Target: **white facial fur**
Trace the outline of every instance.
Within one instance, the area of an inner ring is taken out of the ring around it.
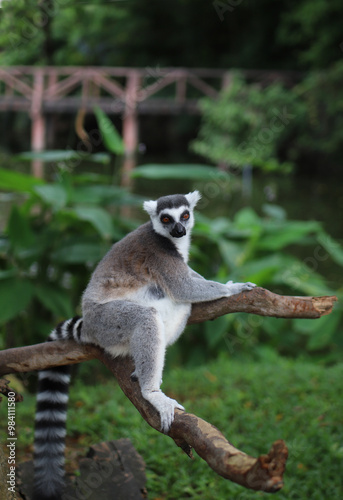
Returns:
[[[143,208],[147,211],[150,216],[154,230],[159,234],[171,240],[183,258],[186,263],[188,260],[188,255],[189,251],[191,230],[194,225],[194,217],[193,212],[194,208],[201,197],[200,193],[198,191],[194,191],[185,195],[189,205],[183,205],[176,208],[169,208],[162,210],[157,214],[157,206],[158,202],[153,200],[144,202]],[[170,232],[170,228],[162,223],[160,219],[162,213],[172,217],[174,221],[182,223],[186,230],[186,235],[178,238],[171,235]],[[187,221],[180,221],[181,216],[186,210],[189,211],[190,216]]]

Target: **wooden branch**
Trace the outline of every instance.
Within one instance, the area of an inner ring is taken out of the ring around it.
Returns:
[[[169,435],[182,450],[190,456],[192,448],[204,459],[213,470],[223,477],[250,489],[274,492],[280,489],[283,485],[282,478],[287,457],[287,447],[283,441],[276,441],[268,454],[255,458],[249,456],[237,449],[227,441],[220,431],[210,424],[196,416],[176,409],[175,418],[170,430]],[[71,364],[96,358],[106,365],[116,377],[122,390],[135,406],[146,421],[156,430],[160,431],[160,421],[159,414],[151,404],[142,397],[139,384],[131,380],[130,376],[134,369],[133,361],[129,357],[113,359],[101,349],[95,346],[87,345],[80,346],[73,341],[57,341],[18,348],[0,352],[0,374],[11,372],[18,372],[38,370],[57,365]]]
[[[283,474],[287,457],[287,447],[283,441],[276,441],[267,455],[254,458],[247,455],[228,442],[218,429],[196,416],[175,409],[175,418],[168,435],[190,456],[192,447],[205,460],[212,469],[220,475],[247,488],[269,492],[275,492],[283,486]],[[116,377],[122,390],[136,407],[146,421],[158,431],[160,427],[160,419],[158,413],[151,404],[142,397],[139,384],[131,380],[130,376],[134,368],[132,360],[128,358],[119,358],[113,359],[101,349],[92,345],[79,345],[72,341],[59,341],[12,349],[0,352],[0,376],[8,373],[40,370],[49,367],[77,363],[96,358],[106,365]],[[330,313],[337,297],[290,297],[280,296],[261,288],[223,299],[207,303],[193,305],[192,313],[188,323],[198,323],[232,312],[248,312],[261,315],[291,318],[316,318]]]
[[[314,319],[331,313],[334,303],[337,299],[337,296],[308,297],[286,296],[279,295],[261,287],[257,287],[250,291],[245,292],[229,297],[210,302],[204,303],[193,304],[191,317],[189,319],[188,323],[198,323],[214,319],[222,315],[235,312],[242,312],[251,313],[263,316],[269,316],[281,318],[303,318]]]
[[[10,396],[14,397],[15,402],[22,402],[23,400],[23,396],[8,386],[9,382],[8,380],[4,379],[0,379],[0,394],[4,395],[8,398]],[[0,402],[2,399],[0,395],[0,397]]]
[[[314,319],[330,313],[337,298],[333,296],[315,297],[305,297],[283,296],[275,294],[263,288],[257,287],[250,291],[214,301],[198,304],[193,304],[192,312],[187,324],[198,323],[214,319],[222,315],[235,312],[244,312],[267,316],[287,318],[303,318]],[[97,357],[97,349],[93,346],[84,346],[71,342],[61,342],[47,343],[19,348],[0,351],[0,376],[10,373],[40,370],[49,366],[58,366],[66,364],[74,364],[89,360]]]

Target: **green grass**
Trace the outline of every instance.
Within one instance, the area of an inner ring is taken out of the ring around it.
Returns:
[[[292,361],[274,357],[268,361],[240,361],[224,358],[204,367],[192,370],[173,370],[165,374],[164,391],[178,399],[187,409],[217,426],[234,445],[249,454],[256,456],[268,452],[273,441],[284,438],[289,448],[289,456],[285,476],[285,486],[274,498],[283,499],[340,500],[343,496],[342,473],[343,447],[342,419],[343,413],[342,384],[343,376],[343,364],[327,368],[306,362]],[[96,386],[83,385],[78,379],[71,390],[71,401],[68,424],[68,434],[75,437],[74,447],[78,449],[105,440],[128,437],[145,460],[149,499],[226,499],[231,498],[236,500],[270,498],[268,494],[246,490],[217,476],[197,454],[194,460],[188,459],[169,438],[158,433],[149,427],[122,393],[114,380],[103,381]],[[25,393],[25,403],[17,404],[18,450],[26,448],[33,440],[34,397]],[[4,422],[5,405],[3,403],[0,418]],[[73,453],[69,441],[68,452],[69,458]]]

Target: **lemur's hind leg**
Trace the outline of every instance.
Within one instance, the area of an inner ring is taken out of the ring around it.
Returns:
[[[164,364],[165,348],[164,325],[157,312],[153,307],[146,307],[126,300],[116,300],[103,304],[88,304],[83,312],[82,341],[98,344],[113,356],[131,354],[135,364],[134,378],[138,379],[143,397],[149,401],[159,412],[161,419],[161,430],[166,433],[169,429],[174,418],[174,408],[184,409],[178,402],[167,397],[160,389]]]
[[[166,347],[164,333],[164,325],[158,314],[154,308],[146,308],[144,320],[135,329],[132,335],[130,343],[130,352],[134,360],[136,368],[134,374],[138,379],[141,389],[143,397],[147,400],[158,410],[161,420],[161,428],[162,432],[167,433],[173,421],[175,408],[184,409],[177,401],[166,396],[160,389],[164,364],[165,351]]]

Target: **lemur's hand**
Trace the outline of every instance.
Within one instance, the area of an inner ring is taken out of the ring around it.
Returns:
[[[142,392],[143,397],[146,399],[156,408],[160,415],[161,421],[161,431],[166,434],[167,434],[171,426],[174,419],[174,412],[175,408],[185,410],[183,406],[178,403],[177,401],[166,396],[162,391],[158,390],[159,391],[146,391]]]
[[[232,281],[228,281],[225,286],[228,288],[228,296],[234,295],[242,292],[252,290],[255,286],[256,288],[256,284],[250,282],[242,283],[235,283]]]

